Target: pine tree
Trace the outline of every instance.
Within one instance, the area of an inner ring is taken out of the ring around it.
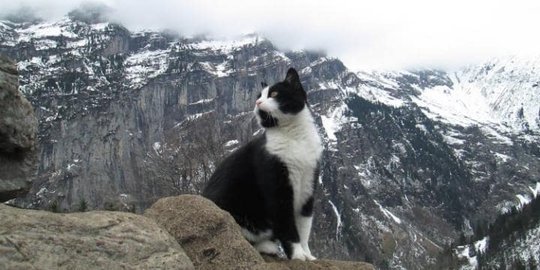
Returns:
[[[49,206],[49,209],[51,212],[58,213],[60,212],[60,209],[57,201],[55,200],[51,202]]]
[[[79,202],[78,209],[79,212],[83,212],[87,211],[88,206],[86,201],[85,199],[81,199]]]
[[[537,268],[539,267],[538,263],[534,257],[535,256],[530,256],[529,259],[528,264],[528,268],[531,270],[539,269]]]

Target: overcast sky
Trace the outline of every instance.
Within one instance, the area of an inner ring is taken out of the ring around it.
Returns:
[[[478,62],[488,58],[515,54],[526,55],[540,55],[540,0],[487,1],[463,0],[446,1],[426,0],[392,1],[388,0],[360,1],[331,0],[327,1],[291,0],[198,0],[188,1],[166,0],[98,0],[112,8],[111,16],[131,29],[173,29],[184,35],[206,34],[212,36],[229,38],[248,33],[257,32],[270,39],[277,46],[283,49],[314,49],[326,51],[329,55],[342,59],[348,67],[354,70],[365,69],[393,69],[426,67],[441,68],[453,68]],[[79,0],[0,0],[1,12],[5,13],[25,7],[33,9],[41,16],[53,19],[60,17],[83,2]]]

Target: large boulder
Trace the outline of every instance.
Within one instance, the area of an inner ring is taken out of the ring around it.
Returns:
[[[260,255],[242,235],[239,226],[228,212],[222,210],[212,202],[200,196],[192,195],[181,195],[181,196],[162,198],[144,213],[145,216],[153,219],[171,234],[185,250],[197,269],[250,269],[255,265],[265,262]]]
[[[180,196],[163,198],[157,201],[151,208],[147,209],[144,215],[153,219],[170,233],[185,250],[197,269],[246,269],[269,270],[307,270],[324,269],[347,270],[351,269],[360,270],[374,269],[372,265],[368,263],[325,260],[319,260],[308,262],[296,260],[289,260],[265,256],[264,258],[245,240],[241,233],[241,229],[229,213],[221,209],[212,202],[200,196],[192,195],[182,195]]]
[[[142,216],[128,213],[99,211],[82,213],[59,214],[43,211],[19,209],[0,204],[0,269],[194,269],[192,263],[172,236],[167,233],[153,221]]]
[[[26,193],[29,189],[31,184],[31,180],[35,174],[37,166],[35,149],[37,128],[37,121],[32,106],[19,91],[18,86],[18,73],[14,62],[0,55],[0,202],[6,201]]]

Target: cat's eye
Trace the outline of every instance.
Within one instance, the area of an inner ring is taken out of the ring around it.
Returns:
[[[258,99],[261,97],[261,93],[260,92],[257,96],[257,100]]]
[[[270,97],[275,97],[279,94],[277,93],[279,92],[275,91],[270,93]]]

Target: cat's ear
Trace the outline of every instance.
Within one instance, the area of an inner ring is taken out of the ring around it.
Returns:
[[[262,88],[266,88],[268,86],[266,82],[261,82],[261,86]]]
[[[290,84],[294,90],[295,91],[299,91],[303,97],[306,102],[307,102],[307,96],[305,91],[302,86],[299,76],[297,72],[294,68],[289,68],[289,69],[286,76],[285,81],[286,82]]]
[[[287,73],[285,80],[287,82],[296,87],[300,86],[301,87],[300,79],[298,74],[296,70],[294,68],[290,68]]]

